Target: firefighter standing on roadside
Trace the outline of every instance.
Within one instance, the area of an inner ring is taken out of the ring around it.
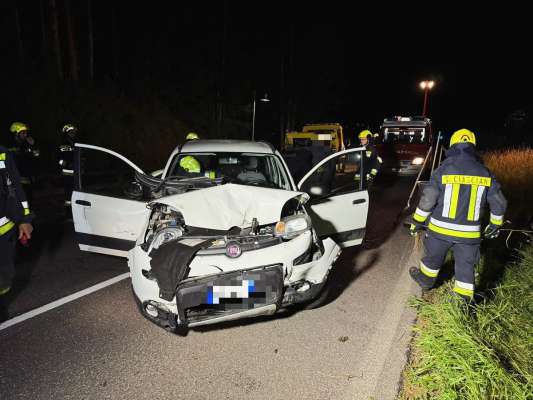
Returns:
[[[425,188],[417,208],[413,216],[410,232],[413,236],[427,224],[427,233],[424,240],[425,254],[420,263],[420,268],[410,267],[410,276],[424,289],[429,291],[433,286],[449,249],[453,250],[455,262],[455,278],[454,293],[470,303],[473,299],[474,289],[474,268],[480,257],[479,250],[481,239],[481,224],[484,210],[487,203],[490,209],[490,221],[484,231],[485,238],[494,238],[498,236],[506,210],[507,202],[501,191],[500,186],[490,171],[476,158],[475,151],[476,139],[474,133],[466,129],[460,129],[453,134],[450,141],[450,148],[447,152],[446,158],[439,168],[434,171],[428,184]]]
[[[5,303],[5,295],[10,291],[15,273],[14,265],[15,245],[17,239],[22,240],[30,239],[33,229],[31,224],[32,216],[30,212],[28,202],[21,184],[21,179],[12,154],[4,147],[0,145],[0,320],[7,319],[7,307]],[[18,225],[18,236],[16,233]]]
[[[30,135],[28,126],[26,124],[19,122],[13,122],[9,130],[14,134],[14,140],[9,149],[15,157],[15,161],[20,173],[20,178],[25,192],[29,201],[32,202],[32,197],[33,191],[32,189],[35,178],[35,171],[37,167],[36,162],[40,154],[40,150],[36,147],[34,138]]]
[[[363,161],[363,175],[367,183],[372,183],[376,177],[381,167],[382,161],[377,152],[375,147],[371,142],[373,136],[370,130],[364,130],[359,133],[358,137],[360,145],[365,147],[365,157]]]
[[[61,133],[62,135],[62,140],[58,150],[58,161],[63,182],[65,196],[64,201],[64,205],[68,215],[70,215],[71,197],[74,185],[73,171],[74,151],[74,145],[77,139],[78,132],[78,128],[71,124],[67,124],[62,127]]]

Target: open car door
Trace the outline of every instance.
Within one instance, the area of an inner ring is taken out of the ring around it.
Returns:
[[[136,241],[145,225],[150,212],[146,205],[150,199],[143,197],[143,188],[134,180],[135,172],[143,174],[142,170],[130,161],[119,154],[107,149],[91,145],[75,143],[74,160],[74,189],[71,200],[76,239],[81,250],[126,257],[128,251],[135,246]]]
[[[364,186],[364,159],[363,154],[364,148],[357,148],[335,153],[322,160],[305,175],[298,184],[298,189],[311,195],[307,208],[316,230],[321,238],[330,237],[342,247],[346,247],[361,244],[364,237],[368,212],[369,199],[367,190]]]

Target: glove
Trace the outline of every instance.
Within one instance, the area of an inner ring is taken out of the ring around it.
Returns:
[[[426,227],[422,224],[418,223],[415,221],[412,222],[414,223],[411,223],[409,230],[410,235],[414,237],[415,236],[416,236],[418,232],[423,230]]]
[[[375,177],[374,175],[370,174],[366,174],[366,179],[368,183],[374,182],[373,181]]]
[[[493,239],[498,237],[500,232],[500,226],[492,224],[488,224],[490,225],[487,225],[484,231],[484,237],[488,239]]]

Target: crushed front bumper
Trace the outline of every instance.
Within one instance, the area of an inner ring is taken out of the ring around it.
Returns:
[[[177,315],[162,303],[152,300],[141,302],[134,292],[134,296],[140,310],[145,317],[163,328],[181,333],[192,327],[264,315],[274,314],[280,307],[306,302],[315,298],[326,284],[326,280],[318,284],[314,284],[308,281],[302,281],[288,287],[284,287],[282,264],[268,266],[220,274],[183,281],[179,286],[176,292]]]
[[[323,252],[321,257],[300,264],[300,256],[295,256],[306,252],[310,242],[309,238],[302,237],[276,246],[276,252],[272,253],[272,248],[257,250],[247,253],[236,259],[230,259],[223,255],[208,255],[196,257],[191,263],[191,274],[177,286],[176,295],[172,301],[166,301],[160,297],[157,282],[144,274],[149,267],[149,257],[139,246],[131,251],[128,262],[131,270],[134,295],[142,313],[149,320],[167,329],[181,333],[191,327],[256,316],[273,314],[282,307],[311,300],[315,298],[326,283],[329,271],[340,253],[340,247],[329,238],[323,241]],[[275,263],[259,266],[253,264],[262,258],[276,258]],[[222,266],[226,271],[219,271],[211,265]],[[250,281],[253,281],[253,289],[250,289]],[[215,293],[221,301],[217,303]]]
[[[254,316],[273,314],[281,306],[284,292],[283,269],[281,264],[276,264],[195,278],[189,278],[180,283],[176,291],[176,298],[177,314],[173,313],[165,304],[152,300],[141,303],[137,296],[135,296],[143,314],[150,320],[167,329],[180,329]]]

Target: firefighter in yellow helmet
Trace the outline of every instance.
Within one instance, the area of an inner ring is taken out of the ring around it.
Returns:
[[[15,157],[15,161],[20,173],[21,182],[27,197],[30,202],[32,202],[32,189],[35,178],[35,172],[38,167],[37,162],[40,155],[40,151],[36,146],[34,138],[31,136],[29,127],[25,123],[19,122],[13,122],[10,127],[10,131],[14,134],[12,142],[9,149]]]
[[[419,231],[427,227],[427,232],[424,239],[425,255],[421,260],[419,268],[413,266],[409,271],[411,276],[423,289],[428,290],[433,287],[449,249],[453,250],[455,263],[455,280],[454,293],[469,301],[473,300],[474,288],[474,266],[479,260],[479,249],[482,235],[481,230],[483,218],[483,212],[487,205],[490,210],[490,221],[484,231],[484,236],[489,239],[497,237],[506,211],[507,202],[494,176],[476,157],[475,151],[476,139],[474,133],[466,129],[460,129],[453,134],[450,141],[450,147],[446,154],[446,159],[433,173],[429,183],[425,188],[413,217],[410,232],[413,237]]]
[[[191,156],[186,156],[180,159],[179,165],[182,169],[189,173],[201,173],[201,166],[199,161],[195,157]],[[186,137],[186,142],[190,141],[199,140],[199,135],[194,132],[189,132]]]
[[[381,167],[382,161],[381,157],[377,153],[376,149],[372,142],[373,135],[370,130],[364,130],[359,133],[358,138],[361,146],[365,146],[365,157],[363,161],[363,177],[367,180],[365,181],[369,183],[373,182],[377,175]]]

